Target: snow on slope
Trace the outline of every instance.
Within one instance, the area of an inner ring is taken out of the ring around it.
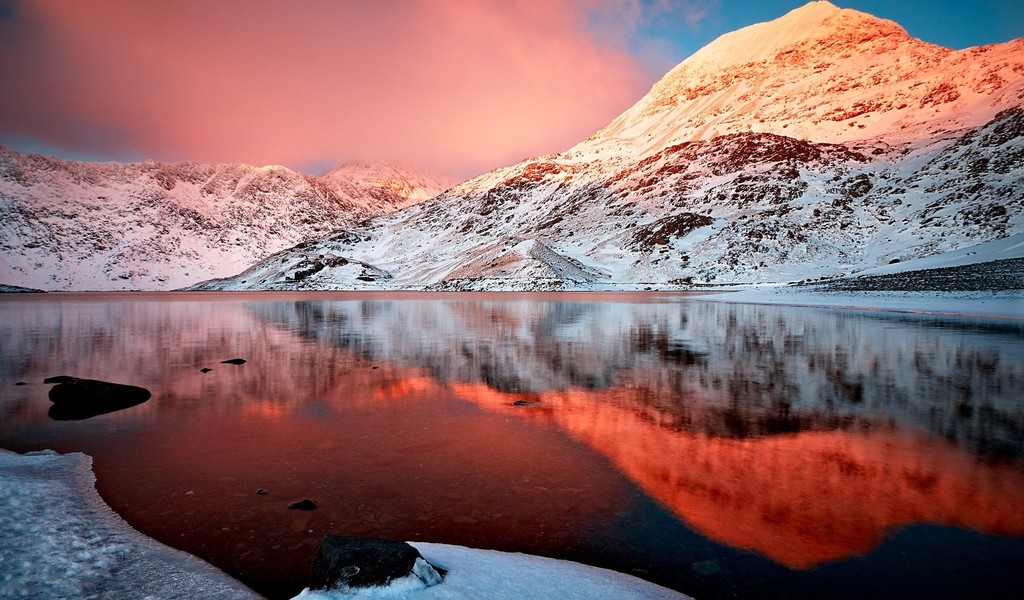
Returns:
[[[394,164],[356,164],[342,167],[319,179],[278,166],[256,167],[239,164],[85,163],[20,153],[0,146],[0,253],[4,258],[0,282],[49,290],[153,290],[177,288],[196,281],[234,273],[276,251],[436,195],[452,184],[446,178]]]
[[[375,199],[393,204],[397,209],[426,200],[453,186],[455,182],[443,175],[416,170],[407,165],[394,162],[380,162],[372,163],[357,161],[348,163],[325,174],[321,180],[351,197],[356,197],[367,192]],[[403,199],[399,202],[395,197]]]
[[[626,143],[643,156],[678,141],[710,138],[731,133],[764,132],[822,142],[843,142],[879,139],[908,141],[939,137],[991,120],[1000,109],[1024,98],[1024,78],[1020,63],[1024,40],[957,51],[943,48],[911,37],[896,23],[820,1],[801,7],[774,21],[753,25],[722,36],[681,63],[655,85],[648,95],[588,141],[573,149],[578,152],[599,151],[616,143]]]
[[[651,92],[600,132],[561,154],[539,157],[477,177],[428,202],[370,222],[302,249],[370,265],[389,275],[369,287],[465,289],[593,289],[614,286],[667,288],[694,283],[781,282],[854,274],[891,263],[902,263],[1021,233],[1024,224],[1024,39],[958,52],[913,39],[895,23],[815,1],[776,20],[725,35],[681,63],[652,88]],[[544,267],[501,269],[501,252],[528,239],[545,248]],[[257,266],[264,275],[257,284],[234,277],[209,287],[215,289],[294,289],[284,274],[268,262]],[[302,283],[303,290],[364,286],[345,274],[327,268]],[[551,257],[576,268],[558,274]]]

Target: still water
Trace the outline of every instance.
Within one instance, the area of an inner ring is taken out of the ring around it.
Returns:
[[[701,302],[678,296],[605,294],[190,294],[7,295],[0,298],[0,447],[22,452],[47,448],[91,454],[102,497],[136,529],[170,545],[200,556],[270,597],[288,597],[303,588],[317,544],[325,532],[441,542],[567,558],[640,576],[699,598],[1016,598],[1024,584],[1024,330],[1022,322]],[[147,387],[153,399],[129,409],[80,421],[52,420],[44,377],[69,375]],[[320,507],[308,512],[288,509],[290,503],[309,498]]]

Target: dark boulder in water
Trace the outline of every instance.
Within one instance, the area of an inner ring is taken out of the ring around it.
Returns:
[[[443,573],[436,569],[425,560],[417,549],[406,543],[380,538],[327,535],[323,539],[312,564],[312,574],[309,587],[313,590],[329,590],[341,587],[355,588],[381,586],[386,586],[393,580],[413,575],[422,580],[426,587],[440,583]]]
[[[226,364],[241,365],[246,363],[247,361],[245,359],[239,358],[235,358],[231,359],[222,361],[222,364]]]
[[[150,391],[141,387],[95,380],[71,378],[54,386],[49,393],[49,398],[53,404],[47,414],[55,420],[79,420],[128,408],[143,403],[151,397]]]
[[[71,376],[65,375],[59,375],[46,378],[43,382],[45,384],[58,384],[72,381],[77,378]]]
[[[213,369],[204,367],[200,369],[200,372],[204,374],[208,373],[209,372]]]
[[[309,499],[305,499],[300,501],[292,503],[288,507],[289,509],[296,510],[310,511],[318,508],[318,505],[313,501]]]

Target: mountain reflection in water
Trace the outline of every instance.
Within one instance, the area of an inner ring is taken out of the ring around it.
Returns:
[[[1024,441],[1024,338],[1019,324],[935,322],[931,319],[714,303],[652,304],[489,302],[466,302],[263,305],[263,317],[330,344],[354,348],[365,355],[423,367],[460,398],[503,413],[551,423],[608,458],[647,493],[710,539],[755,552],[798,569],[869,552],[896,528],[917,523],[945,524],[1003,535],[1024,536],[1024,476],[1019,461]]]
[[[947,525],[1005,537],[1024,535],[1024,324],[1009,322],[695,302],[669,297],[617,295],[142,295],[0,301],[0,384],[6,391],[0,404],[0,445],[24,451],[40,444],[112,455],[96,466],[104,496],[127,494],[104,477],[146,477],[147,460],[186,478],[190,463],[229,496],[239,479],[254,489],[268,479],[295,493],[337,494],[341,504],[282,522],[292,551],[310,553],[323,529],[532,551],[574,558],[600,524],[623,514],[623,477],[690,528],[719,544],[756,553],[791,569],[806,569],[872,552],[897,530],[915,524]],[[47,421],[44,386],[12,384],[64,373],[145,386],[155,393],[150,403],[69,428]],[[248,505],[217,515],[245,530],[273,518]],[[154,513],[128,517],[142,531],[158,533],[166,516]],[[214,543],[198,534],[177,544],[202,556]],[[253,566],[223,558],[213,561],[236,575]],[[116,454],[130,443],[139,466]],[[236,355],[249,361],[239,368],[219,362]],[[165,499],[182,491],[154,484]],[[380,479],[393,468],[409,480]],[[94,441],[117,428],[117,441]],[[124,504],[162,502],[156,495]],[[107,498],[121,513],[132,508]],[[231,553],[233,540],[216,551]]]

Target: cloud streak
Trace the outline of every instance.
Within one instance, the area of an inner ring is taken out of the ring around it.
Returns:
[[[42,1],[12,3],[0,25],[0,78],[9,84],[0,101],[0,133],[38,141],[70,151],[120,159],[136,157],[211,162],[279,163],[298,168],[339,163],[349,159],[397,159],[466,176],[541,153],[561,150],[592,133],[640,97],[658,75],[626,48],[633,23],[614,31],[593,26],[599,0],[427,0],[334,2],[249,0],[142,2],[136,0]],[[626,2],[624,14],[636,15],[644,9]]]

